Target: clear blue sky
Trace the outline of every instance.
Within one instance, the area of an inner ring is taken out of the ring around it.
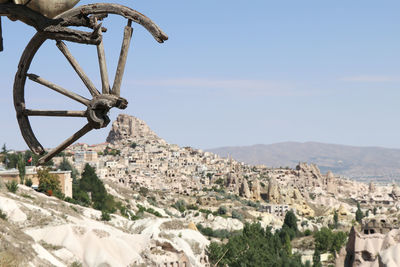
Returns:
[[[157,44],[141,26],[136,26],[123,85],[121,91],[131,104],[124,112],[136,116],[147,122],[153,130],[169,142],[201,148],[236,145],[266,144],[287,141],[315,141],[341,144],[400,148],[400,28],[400,1],[319,1],[208,1],[142,1],[117,1],[145,14],[156,22],[171,38],[165,44]],[[17,149],[26,148],[17,126],[12,99],[12,85],[19,57],[34,31],[24,24],[3,19],[5,51],[0,54],[0,85],[2,93],[0,100],[0,142]],[[70,89],[84,94],[83,85],[51,41],[38,54],[31,71]],[[84,124],[82,119],[46,119],[33,119],[33,126],[45,147],[56,145]],[[27,94],[28,106],[32,108],[78,109],[80,106],[30,82]],[[89,75],[99,85],[98,65],[94,46],[73,45],[71,49]],[[110,53],[110,76],[113,76],[122,36],[122,27],[115,18],[107,35],[112,39],[106,43],[106,50]],[[109,132],[109,127],[86,136],[82,141],[89,143],[103,142]],[[113,109],[110,117],[115,118],[119,111]],[[80,4],[91,3],[86,0]]]

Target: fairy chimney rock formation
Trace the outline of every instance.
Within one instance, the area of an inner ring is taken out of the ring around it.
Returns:
[[[121,143],[137,142],[141,140],[161,140],[149,127],[145,122],[133,116],[128,115],[124,114],[120,114],[114,122],[113,122],[111,130],[107,138],[107,142],[114,144],[123,142]]]
[[[269,202],[274,203],[280,203],[280,198],[281,198],[280,194],[280,190],[279,189],[278,184],[275,178],[271,178],[269,181],[268,188],[268,198]]]
[[[249,199],[250,197],[251,199],[251,193],[249,188],[248,183],[246,179],[245,180],[244,178],[239,191],[240,195],[241,196]]]
[[[374,193],[376,189],[375,184],[371,181],[369,184],[369,191],[370,193]]]
[[[252,192],[252,198],[255,200],[261,200],[261,190],[260,181],[257,179],[256,178],[253,182],[252,187],[251,194]]]

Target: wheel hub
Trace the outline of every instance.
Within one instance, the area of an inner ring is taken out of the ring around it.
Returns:
[[[108,113],[111,108],[115,107],[119,109],[124,109],[128,106],[128,101],[124,98],[113,95],[99,95],[92,99],[89,106],[87,110],[87,117],[88,121],[93,128],[98,129],[106,127],[109,124],[110,120],[108,116]]]

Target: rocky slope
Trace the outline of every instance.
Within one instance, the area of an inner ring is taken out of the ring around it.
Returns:
[[[166,216],[160,218],[147,214],[145,218],[134,221],[112,213],[110,222],[101,221],[101,212],[96,210],[64,202],[56,198],[46,196],[20,184],[17,194],[7,192],[4,185],[0,187],[0,209],[4,218],[0,220],[0,266],[69,266],[74,263],[86,266],[128,266],[133,265],[156,266],[173,262],[179,262],[194,266],[204,266],[207,260],[204,254],[204,249],[210,242],[194,228],[190,226],[187,220]],[[135,199],[128,202],[135,208],[138,203]],[[140,203],[149,206],[147,202]]]
[[[303,143],[293,142],[287,142],[268,145],[259,145],[239,147],[226,147],[211,149],[207,150],[224,157],[229,155],[237,160],[245,162],[249,164],[263,164],[274,167],[287,166],[294,168],[300,162],[316,163],[323,173],[330,170],[336,174],[344,175],[352,178],[368,180],[375,180],[384,179],[388,181],[392,179],[400,179],[400,167],[398,163],[400,160],[400,149],[391,149],[375,147],[360,147],[339,145],[310,142]]]

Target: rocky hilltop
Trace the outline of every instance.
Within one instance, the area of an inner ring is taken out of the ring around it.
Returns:
[[[150,140],[155,139],[160,139],[149,127],[145,122],[136,117],[124,114],[120,114],[114,122],[113,121],[112,127],[106,140],[108,142],[114,144],[114,143],[129,142],[133,142],[139,140],[146,139]]]

